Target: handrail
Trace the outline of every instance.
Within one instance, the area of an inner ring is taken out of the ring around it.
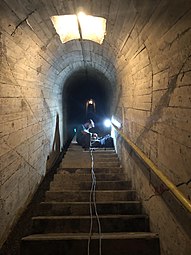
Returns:
[[[124,133],[116,126],[112,123],[112,125],[117,131],[120,135],[134,150],[139,156],[149,167],[160,179],[175,196],[186,209],[191,213],[191,203],[178,189],[168,178],[165,174],[163,174],[161,170],[142,152]]]

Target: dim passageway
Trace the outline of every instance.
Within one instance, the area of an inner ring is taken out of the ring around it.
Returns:
[[[53,176],[60,161],[66,157],[65,153],[78,125],[91,117],[96,124],[95,132],[102,136],[111,131],[103,126],[104,119],[108,118],[113,121],[112,133],[116,152],[125,176],[122,181],[129,180],[142,206],[142,212],[149,217],[149,229],[151,233],[157,233],[160,238],[160,255],[191,255],[191,230],[190,226],[191,206],[191,77],[191,0],[176,0],[172,1],[162,0],[78,0],[0,0],[0,7],[0,163],[0,247],[2,251],[11,244],[11,233],[19,232],[16,226],[40,191],[44,182],[47,190],[48,180]]]

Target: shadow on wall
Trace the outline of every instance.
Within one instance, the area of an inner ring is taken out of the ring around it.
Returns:
[[[56,120],[56,125],[54,134],[54,138],[52,147],[52,151],[50,153],[47,158],[46,168],[46,172],[50,172],[49,171],[54,165],[58,159],[60,155],[61,151],[60,150],[60,139],[59,122],[59,116],[57,113]]]

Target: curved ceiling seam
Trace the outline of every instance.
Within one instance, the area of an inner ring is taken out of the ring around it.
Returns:
[[[104,60],[104,65],[108,66],[109,67],[110,65],[114,66],[113,64],[113,60],[109,59],[105,56],[100,55],[96,54],[93,52],[91,52],[91,60],[90,58],[85,61],[88,62],[97,62],[97,59],[95,58],[101,58],[99,59]],[[63,69],[63,64],[66,68],[73,58],[71,55],[70,57],[68,52],[67,55],[63,56],[60,56],[59,60],[58,58],[57,61],[57,65],[59,65],[59,69],[60,69],[59,73],[61,73]],[[79,54],[78,58],[81,58],[81,54]],[[75,58],[74,61],[75,62],[76,62]],[[56,67],[55,69],[57,70]],[[62,58],[62,62],[61,60]],[[115,69],[114,67],[113,69]],[[82,59],[81,60],[82,62]]]
[[[113,57],[111,52],[109,55],[112,57],[108,58],[104,53],[104,55],[100,55],[100,53],[98,54],[99,51],[97,49],[97,52],[91,51],[86,51],[88,55],[90,54],[91,56],[92,57],[85,61],[87,62],[90,63],[96,63],[96,66],[97,59],[99,63],[100,61],[98,60],[101,60],[101,62],[105,64],[101,65],[101,68],[102,70],[104,65],[105,72],[111,72],[113,75],[113,72],[116,72],[116,68],[113,63],[115,63],[114,59],[114,55]],[[72,51],[62,54],[60,54],[56,61],[58,64],[60,68],[59,68],[60,70],[58,75],[60,75],[64,70],[66,68],[69,66],[70,66],[71,61],[76,63],[76,60],[72,57],[71,56]],[[77,51],[80,53],[79,56],[81,59],[81,50],[75,50],[75,52]],[[104,51],[110,52],[109,48]],[[81,60],[79,61],[77,61],[77,62],[82,64]],[[89,41],[90,47],[91,49],[91,44]],[[62,53],[63,51],[63,49],[61,49]],[[60,53],[60,49],[58,50]],[[63,66],[64,64],[64,68],[63,70]],[[62,47],[58,47],[60,48]]]
[[[106,57],[100,55],[96,55],[96,58],[95,56],[93,53],[94,57],[90,60],[85,61],[88,63],[96,63],[97,65],[98,56],[100,61],[101,59],[101,63],[105,63],[104,64],[100,66],[105,67],[107,67],[108,70],[110,66],[111,67],[110,69],[116,70],[116,68],[113,64],[113,61],[109,60],[111,59],[105,58]],[[65,65],[61,67],[62,69],[61,73],[65,67],[66,68],[69,65],[74,62],[76,62],[73,58],[74,57],[69,56],[65,56],[65,58],[64,60],[62,55],[60,58],[61,59],[62,57],[62,61],[56,60],[60,62],[60,66],[63,65]],[[78,62],[82,62],[82,60],[81,58]],[[72,60],[74,61],[71,61]]]
[[[97,62],[93,60],[91,61],[86,61],[86,65],[87,67],[95,65],[95,66],[99,66],[102,70],[104,67],[104,69],[106,73],[108,72],[114,74],[112,73],[116,73],[116,70],[114,66],[109,62],[97,63]],[[81,60],[76,60],[74,61],[69,61],[69,63],[64,63],[64,65],[62,69],[58,74],[59,75],[68,67],[74,65],[76,65],[76,63],[83,65],[83,61]]]
[[[59,76],[55,82],[55,83],[64,85],[65,82],[71,74],[77,71],[83,67],[81,66],[83,66],[81,61],[78,62],[72,63],[76,65],[76,68],[70,68],[70,67],[72,64],[69,66],[68,66],[64,69],[61,71],[65,74],[62,75],[62,78],[60,78],[60,74]],[[96,66],[96,67],[100,67],[101,68],[96,68],[93,66],[87,66],[89,67],[99,71],[103,74],[105,75],[110,82],[112,87],[114,88],[116,79],[116,76],[114,72],[112,70],[110,73],[110,77],[112,78],[107,77],[107,75],[106,75],[108,72],[106,68],[104,73],[103,70],[103,66],[98,64],[98,63],[95,62]],[[61,79],[59,82],[58,83],[58,79]],[[67,70],[68,68],[68,72]],[[62,88],[61,89],[62,91]]]

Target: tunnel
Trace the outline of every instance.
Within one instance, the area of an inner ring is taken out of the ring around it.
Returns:
[[[39,187],[64,152],[78,125],[90,117],[94,120],[100,135],[108,133],[101,128],[104,118],[114,118],[120,125],[120,130],[115,129],[114,143],[119,159],[141,200],[145,211],[150,216],[150,229],[160,234],[161,254],[186,255],[191,254],[190,227],[190,212],[184,210],[179,202],[174,203],[174,197],[168,197],[168,188],[162,184],[157,184],[159,180],[146,170],[144,163],[139,160],[123,137],[128,137],[160,171],[184,197],[185,204],[190,208],[191,192],[191,52],[191,0],[176,0],[172,1],[162,0],[79,0],[0,0],[0,69],[0,96],[1,100],[0,113],[1,117],[0,180],[0,248],[4,245],[10,233],[34,196]],[[78,19],[79,38],[63,43],[50,18],[56,15],[76,15],[80,11],[95,17],[103,17],[106,21],[106,29],[102,43],[83,38]],[[95,100],[95,109],[87,106],[88,100]]]
[[[111,119],[112,107],[111,108],[114,91],[109,81],[104,74],[100,72],[93,69],[88,69],[84,70],[82,69],[72,74],[68,79],[65,84],[63,94],[63,108],[66,109],[66,115],[67,125],[66,129],[68,132],[68,137],[73,137],[75,133],[74,130],[76,130],[81,123],[85,123],[88,119],[92,119],[95,123],[94,132],[98,133],[100,137],[107,133],[108,129],[104,128],[104,119]],[[87,103],[92,100],[92,103]]]

